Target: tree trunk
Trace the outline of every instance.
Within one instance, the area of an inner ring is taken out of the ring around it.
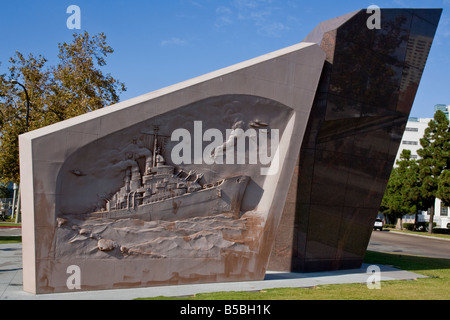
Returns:
[[[401,217],[397,218],[397,220],[396,229],[400,230],[404,230],[403,229],[402,217]]]
[[[418,210],[416,210],[414,221],[414,231],[417,231],[418,215]]]
[[[21,221],[21,193],[20,186],[18,190],[17,205],[17,210],[15,219],[15,223],[20,223]]]
[[[433,202],[430,209],[429,226],[429,228],[428,233],[431,234],[433,233],[433,226],[434,212],[435,208],[434,207],[434,200]]]

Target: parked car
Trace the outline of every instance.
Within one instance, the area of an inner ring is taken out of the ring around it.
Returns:
[[[377,229],[381,231],[382,231],[383,227],[383,223],[382,219],[377,218],[375,221],[374,226],[374,230],[378,230]]]

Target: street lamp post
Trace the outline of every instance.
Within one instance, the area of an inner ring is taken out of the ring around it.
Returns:
[[[29,126],[29,120],[30,102],[28,92],[25,86],[19,82],[15,79],[11,80],[11,83],[19,85],[24,89],[26,96],[27,105],[26,122],[26,127],[28,130]]]
[[[16,213],[16,206],[17,194],[19,187],[15,182],[13,185],[14,194],[13,192],[13,199],[11,215],[11,219],[13,219]]]
[[[26,96],[27,107],[26,118],[26,128],[28,132],[29,126],[29,119],[30,105],[30,101],[28,93],[26,87],[15,79],[14,79],[10,81],[12,82],[11,83],[15,85],[19,85],[24,89]],[[20,201],[21,196],[20,187],[18,187],[17,190],[17,201],[16,216],[15,221],[16,223],[20,222]]]

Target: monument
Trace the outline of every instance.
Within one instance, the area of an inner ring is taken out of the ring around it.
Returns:
[[[20,136],[20,153],[23,212],[23,260],[24,290],[35,294],[84,290],[93,290],[213,282],[263,280],[267,269],[307,271],[359,266],[370,236],[371,224],[375,218],[420,78],[439,18],[440,10],[383,10],[381,30],[367,30],[365,11],[358,11],[321,25],[301,43],[245,62]],[[423,47],[421,41],[426,41],[423,57],[417,60],[410,52]]]

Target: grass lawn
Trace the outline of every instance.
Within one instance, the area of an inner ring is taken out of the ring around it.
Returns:
[[[1,221],[3,222],[0,222],[0,227],[8,227],[6,226],[11,227],[20,227],[21,225],[21,223],[7,222],[5,221],[6,222]]]
[[[13,243],[20,243],[21,241],[21,236],[0,236],[0,244]],[[21,226],[20,222],[19,224],[17,224],[13,222],[0,222],[0,227],[19,227]]]
[[[149,300],[173,299],[190,300],[450,300],[450,259],[442,259],[374,252],[368,251],[365,258],[365,262],[370,264],[391,265],[397,268],[428,276],[429,278],[420,279],[408,281],[385,281],[381,282],[381,289],[377,290],[369,290],[365,284],[347,284],[325,285],[319,286],[312,288],[285,288],[269,289],[256,292],[223,292],[200,294],[191,297],[175,298],[160,297],[154,298],[145,298]]]
[[[22,236],[0,236],[0,244],[15,243],[21,243]]]
[[[384,228],[387,230],[391,231],[404,233],[409,234],[424,236],[436,237],[437,238],[450,239],[450,235],[444,234],[438,234],[436,233],[430,234],[427,232],[422,232],[406,230],[406,229],[401,230],[388,228]]]

